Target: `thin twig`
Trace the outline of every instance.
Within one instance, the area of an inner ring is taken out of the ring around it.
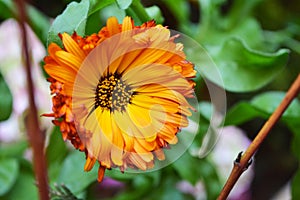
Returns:
[[[17,5],[19,14],[18,18],[19,24],[21,31],[23,52],[25,64],[25,69],[27,78],[27,82],[29,106],[29,111],[28,118],[26,121],[28,137],[33,151],[33,161],[36,179],[38,184],[39,194],[39,200],[49,200],[49,196],[48,181],[46,163],[44,151],[44,138],[45,140],[44,134],[41,130],[39,124],[38,116],[34,98],[34,85],[32,80],[30,59],[28,47],[27,35],[26,26],[25,28],[26,17],[25,4],[23,0],[16,0]]]
[[[254,154],[258,149],[272,128],[280,118],[294,98],[296,98],[300,91],[300,73],[297,78],[289,89],[284,98],[280,104],[264,125],[255,138],[249,146],[245,153],[236,161],[232,170],[218,198],[218,200],[225,200],[241,175],[245,170],[248,166],[250,160]]]

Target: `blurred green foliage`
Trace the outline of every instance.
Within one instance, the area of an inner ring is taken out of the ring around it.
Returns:
[[[8,119],[12,111],[12,104],[13,98],[12,100],[12,95],[9,88],[4,79],[4,78],[0,72],[0,100],[1,98],[0,105],[0,121],[3,121]]]
[[[223,82],[216,78],[215,72],[211,70],[211,62],[199,59],[202,55],[203,49],[186,49],[187,57],[195,63],[197,70],[201,73],[201,77],[197,79],[198,86],[203,86],[203,77],[228,91],[228,112],[224,120],[225,125],[242,126],[256,119],[265,120],[275,109],[282,99],[288,86],[299,72],[300,54],[300,10],[281,1],[259,0],[251,1],[201,0],[197,1],[179,0],[140,1],[136,0],[108,0],[98,1],[94,0],[70,1],[57,0],[55,1],[33,1],[33,5],[27,5],[29,24],[36,34],[46,47],[50,42],[60,43],[57,33],[66,32],[71,33],[75,31],[80,35],[86,35],[99,30],[104,24],[108,16],[116,15],[120,21],[126,15],[131,15],[137,25],[151,19],[175,29],[193,38],[196,42],[201,44],[205,50],[211,57],[220,73]],[[188,151],[173,164],[158,171],[142,174],[121,173],[116,170],[107,171],[105,175],[119,181],[123,184],[110,195],[100,188],[104,186],[96,183],[97,171],[96,167],[89,173],[83,173],[84,154],[68,150],[62,139],[58,128],[54,128],[49,138],[49,143],[46,150],[48,165],[50,185],[56,195],[69,195],[70,199],[82,198],[93,199],[101,198],[116,199],[193,199],[192,195],[184,193],[178,189],[177,183],[184,180],[194,185],[201,180],[204,184],[207,199],[215,199],[223,186],[216,167],[209,157],[199,159],[192,151]],[[0,199],[37,199],[37,189],[34,182],[34,176],[31,163],[23,158],[24,151],[28,148],[26,140],[6,145],[0,144]],[[300,161],[300,104],[299,100],[295,100],[283,116],[281,123],[293,134],[289,152],[294,154],[295,160]],[[200,147],[210,125],[211,105],[203,100],[208,98],[203,87],[204,94],[198,94],[201,118],[199,130],[191,149]],[[0,121],[6,120],[12,112],[12,96],[4,79],[0,73]],[[0,20],[16,17],[16,10],[13,1],[7,0],[0,0]],[[292,199],[300,199],[300,169],[287,179],[292,179]],[[267,193],[275,192],[277,188],[265,188]],[[210,147],[214,145],[217,137],[212,137]],[[55,17],[54,21],[50,24],[50,17]],[[296,1],[290,5],[298,5]],[[280,137],[286,137],[284,132]],[[54,195],[53,199],[60,198]],[[255,127],[256,131],[261,127]],[[254,129],[244,129],[248,131]]]

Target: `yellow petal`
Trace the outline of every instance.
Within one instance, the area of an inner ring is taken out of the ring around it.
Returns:
[[[112,120],[111,114],[109,109],[101,109],[99,106],[95,111],[96,117],[97,115],[96,121],[97,119],[101,129],[101,133],[103,133],[106,138],[108,142],[112,143],[113,132],[112,127]]]
[[[108,56],[106,51],[103,50],[106,48],[106,45],[102,46],[102,44],[101,44],[91,51],[84,61],[81,63],[80,68],[77,73],[77,77],[76,79],[75,86],[73,87],[80,88],[88,88],[89,90],[86,90],[87,93],[84,95],[84,90],[79,92],[82,92],[82,95],[86,96],[90,95],[90,89],[92,89],[93,90],[93,94],[94,96],[94,91],[98,83],[101,76],[105,75],[105,70],[107,70],[108,64]],[[74,92],[77,92],[76,88]]]
[[[134,133],[135,137],[138,138],[142,138],[148,141],[152,141],[155,140],[157,132],[161,129],[162,125],[158,120],[155,120],[155,116],[151,116],[154,114],[150,112],[151,110],[140,107],[130,104],[129,104],[127,109],[129,116],[132,121],[133,125],[131,126],[135,126]]]
[[[192,89],[188,81],[179,73],[174,70],[170,67],[164,65],[158,64],[152,64],[150,65],[143,65],[132,69],[127,71],[123,74],[123,80],[127,82],[131,87],[136,88],[142,87],[149,84],[155,84],[160,85],[167,88],[171,90],[173,89],[176,90],[191,91]],[[140,75],[142,74],[143,76]]]
[[[107,19],[107,28],[110,35],[111,36],[115,34],[120,32],[119,30],[119,26],[118,21],[116,17],[111,17]]]
[[[77,43],[73,40],[71,36],[66,33],[63,33],[62,36],[62,40],[65,47],[68,52],[69,52],[80,59],[82,63],[83,60],[86,56],[82,49],[81,50]]]
[[[136,151],[137,152],[150,152],[154,150],[157,146],[156,141],[153,141],[149,142],[144,139],[136,138],[134,143],[134,148]]]
[[[135,106],[136,105],[129,104],[127,110],[130,117],[132,121],[136,126],[145,127],[150,126],[152,124],[152,120],[150,114],[149,115],[149,110],[139,107]]]
[[[176,144],[178,141],[178,137],[177,139],[176,135],[178,131],[178,128],[177,127],[172,125],[169,123],[167,124],[166,124],[164,128],[158,133],[158,137],[161,138],[166,141],[170,144]]]
[[[80,67],[82,63],[82,60],[74,55],[70,53],[63,51],[57,51],[55,55],[56,55],[56,56],[59,60],[62,63],[67,66],[71,68],[75,71],[77,72]]]
[[[132,41],[129,37],[123,38],[122,38],[126,33],[121,32],[123,33],[116,35],[109,39],[110,41],[108,42],[108,40],[103,42],[104,43],[100,45],[105,45],[108,47],[104,49],[103,50],[108,52],[109,62],[109,72],[111,73],[115,73],[116,71],[120,72],[120,68],[122,68],[122,66],[128,62],[128,56],[125,56],[129,53],[133,47]],[[126,31],[129,32],[131,31]],[[121,39],[120,37],[121,34]],[[106,44],[107,41],[108,43]]]
[[[124,140],[124,147],[125,151],[130,152],[132,152],[133,151],[134,141],[133,137],[124,132],[122,132],[122,136]]]
[[[133,36],[137,43],[144,44],[148,44],[148,46],[158,49],[161,45],[161,43],[169,41],[170,37],[170,32],[167,28],[160,26],[162,25],[158,25],[155,27],[150,28],[143,32],[137,34]]]
[[[132,29],[133,26],[132,22],[131,17],[126,16],[123,20],[122,27],[122,32],[127,31],[133,30]]]
[[[149,162],[153,160],[154,158],[154,157],[151,151],[155,150],[153,149],[155,148],[151,148],[151,150],[148,150],[146,149],[149,143],[148,143],[143,140],[144,142],[141,141],[141,143],[140,142],[139,139],[137,139],[135,140],[134,149],[136,152],[144,161]],[[142,146],[142,142],[144,145],[146,142],[146,146]]]
[[[184,127],[188,126],[189,123],[188,122],[187,117],[179,113],[167,113],[167,115],[166,116],[156,115],[156,118],[160,121],[164,123],[168,123],[169,122],[174,124],[180,128],[180,127]]]
[[[120,62],[118,67],[117,70],[120,74],[122,73],[129,68],[130,65],[131,67],[131,63],[135,60],[136,60],[139,55],[142,51],[142,49],[136,49],[132,48],[132,50],[130,49],[128,49],[128,53],[127,51],[123,56],[122,62]]]
[[[113,133],[112,140],[113,143],[111,151],[111,155],[112,161],[113,161],[115,165],[122,166],[123,164],[123,156],[124,142],[121,131],[118,127],[114,119],[110,119],[112,120],[112,129]]]
[[[112,114],[113,119],[116,123],[116,124],[120,130],[121,130],[123,139],[124,139],[125,151],[132,152],[133,148],[134,141],[133,138],[133,132],[129,126],[129,123],[131,123],[128,118],[128,114],[126,117],[125,114],[126,113],[122,113],[117,111],[113,113]]]
[[[180,105],[182,100],[185,104],[183,105],[188,105],[188,104],[182,94],[181,94],[174,90],[171,90],[166,87],[159,86],[161,87],[161,90],[159,91],[155,91],[151,90],[151,86],[146,89],[144,88],[136,88],[136,91],[141,93],[141,94],[153,97],[168,99],[170,100],[179,103]]]
[[[131,121],[127,113],[126,112],[122,112],[122,113],[117,111],[113,113],[113,117],[116,123],[122,132],[127,133],[127,135],[132,136],[130,137],[134,136],[133,131],[131,127],[132,122]]]
[[[154,47],[161,45],[160,44],[164,41],[168,41],[170,38],[170,30],[165,27],[161,26],[162,25],[159,25],[155,26],[155,27],[148,30],[150,32],[148,33],[151,37],[150,40],[154,42],[150,45]]]
[[[90,136],[82,137],[80,138],[86,143],[86,147],[91,155],[97,158],[97,160],[102,162],[105,166],[109,168],[111,163],[110,162],[110,153],[112,145],[112,130],[109,115],[106,110],[99,107],[95,110],[95,111],[91,113],[85,121],[84,125],[86,129],[90,131]]]
[[[165,109],[160,111],[164,111],[174,113],[178,112],[183,114],[187,116],[191,116],[192,114],[189,109],[195,110],[187,101],[183,95],[174,90],[166,90],[168,89],[160,91],[154,92],[145,92],[145,90],[140,90],[144,92],[139,92],[139,95],[134,96],[133,100],[132,98],[132,103],[145,107],[148,105],[148,107],[153,109],[156,108],[161,108]],[[164,106],[162,107],[153,107],[153,105],[157,105],[158,104]],[[136,92],[140,91],[137,87]]]
[[[137,154],[135,153],[131,153],[128,157],[129,160],[136,166],[140,169],[142,170],[146,170],[147,168],[146,162]]]
[[[154,151],[155,154],[158,159],[158,160],[163,161],[161,160],[165,160],[165,155],[162,149],[158,149]]]
[[[156,49],[146,48],[139,54],[138,58],[137,56],[126,70],[133,69],[133,68],[148,64],[151,64],[158,60],[158,59],[164,55],[164,51],[162,50]]]
[[[164,99],[160,98],[156,98],[150,97],[146,95],[139,94],[135,96],[132,99],[132,104],[134,104],[141,107],[149,109],[164,112],[162,113],[169,112],[174,113],[178,112],[178,103],[174,102]]]

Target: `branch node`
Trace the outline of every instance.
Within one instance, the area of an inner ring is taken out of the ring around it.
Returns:
[[[253,163],[253,159],[251,158],[247,164],[244,169],[244,171],[248,169],[251,164]]]
[[[240,165],[240,162],[242,157],[243,151],[239,152],[239,153],[237,157],[234,161],[234,165]]]
[[[234,165],[238,167],[239,168],[241,168],[241,163],[240,163],[243,153],[243,151],[239,152],[239,153],[237,157],[234,161]],[[254,160],[250,159],[247,164],[243,167],[242,172],[246,171],[252,163],[253,161]]]

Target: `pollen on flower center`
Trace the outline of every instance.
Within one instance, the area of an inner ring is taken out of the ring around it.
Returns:
[[[132,90],[129,85],[124,82],[119,76],[118,74],[109,74],[109,75],[101,77],[97,85],[95,93],[95,108],[99,107],[106,108],[113,112],[113,111],[117,110],[118,111],[124,111],[128,103],[130,103],[133,94]]]

